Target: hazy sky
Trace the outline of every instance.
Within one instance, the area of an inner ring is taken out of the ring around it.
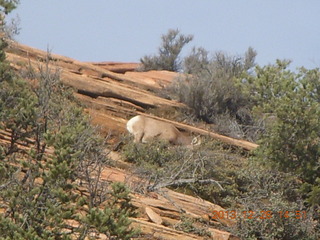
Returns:
[[[250,45],[258,52],[257,63],[263,65],[270,63],[274,63],[276,59],[289,59],[293,61],[292,67],[303,66],[310,68],[320,67],[320,0],[156,0],[66,0],[62,1],[52,0],[20,0],[20,4],[11,16],[19,15],[21,31],[16,39],[21,43],[44,50],[48,48],[54,53],[63,55],[83,61],[109,61],[138,62],[142,56],[156,53],[160,42],[160,36],[165,33],[171,28],[178,28],[182,33],[194,35],[194,39],[184,53],[188,54],[192,46],[203,47],[211,52],[222,51],[232,54],[243,54]]]

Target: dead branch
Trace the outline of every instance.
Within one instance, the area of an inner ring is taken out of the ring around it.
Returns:
[[[184,184],[198,183],[205,184],[216,184],[221,190],[225,190],[224,189],[218,181],[211,179],[198,179],[192,178],[190,179],[183,179],[173,180],[168,182],[164,182],[156,184],[152,185],[154,186],[149,186],[148,189],[150,191],[155,191],[155,190],[170,186],[180,186]]]

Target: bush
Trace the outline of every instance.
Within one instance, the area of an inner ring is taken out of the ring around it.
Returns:
[[[195,226],[195,220],[186,216],[182,216],[181,221],[178,223],[174,225],[174,228],[179,231],[183,231],[183,232],[196,234],[196,235],[205,237],[210,238],[212,237],[212,234],[203,227]]]
[[[311,208],[304,207],[302,196],[299,191],[299,180],[293,174],[285,174],[273,169],[266,168],[254,162],[241,170],[237,176],[240,189],[240,193],[236,198],[237,205],[240,206],[237,210],[237,220],[236,225],[228,229],[242,239],[315,239],[319,239],[319,231],[320,225],[318,220],[316,220],[316,212]]]
[[[0,202],[5,214],[0,214],[0,239],[72,239],[76,235],[85,237],[99,230],[90,228],[86,221],[86,217],[79,214],[97,210],[106,199],[107,184],[101,181],[100,174],[107,161],[102,140],[91,126],[87,117],[83,115],[83,109],[76,104],[72,96],[72,92],[60,83],[59,70],[52,70],[49,66],[49,54],[43,64],[39,64],[37,69],[30,68],[26,76],[37,83],[31,87],[23,80],[12,72],[0,82],[0,127],[9,130],[10,142],[1,146],[0,151]],[[122,228],[118,233],[108,232],[114,236],[124,237],[132,233],[128,226],[128,217],[127,212],[118,212],[117,218],[118,224],[117,229]],[[119,188],[113,188],[117,195],[117,202],[109,205],[108,211],[113,211],[123,199],[126,205],[130,200],[120,186]],[[88,193],[83,195],[77,188],[80,181]],[[91,222],[93,226],[97,226],[97,222]],[[101,223],[101,227],[107,223]]]
[[[300,191],[301,181],[296,173],[284,173],[260,163],[262,161],[244,160],[240,153],[232,149],[228,150],[225,146],[207,140],[195,151],[177,147],[173,148],[162,143],[135,144],[129,143],[124,148],[124,153],[129,161],[136,163],[140,176],[148,180],[147,185],[147,190],[155,191],[162,187],[169,187],[187,194],[196,196],[237,212],[237,221],[236,225],[226,230],[244,239],[292,239],[318,239],[320,226],[317,208],[308,207],[303,203],[304,195]],[[195,231],[192,222],[187,220],[176,227],[189,231]],[[249,218],[250,211],[263,214],[262,218]],[[301,218],[297,218],[296,211],[300,211],[304,214]],[[268,217],[268,211],[272,212],[272,217]],[[248,212],[244,218],[244,211]]]
[[[91,209],[91,210],[86,218],[86,222],[90,225],[94,227],[101,233],[105,234],[111,239],[128,240],[138,233],[138,231],[130,227],[131,221],[128,217],[134,217],[138,214],[135,213],[135,207],[130,203],[131,199],[129,195],[129,191],[124,184],[120,183],[113,183],[111,186],[112,190],[109,195],[107,204],[103,210],[97,208]]]
[[[225,206],[231,206],[233,199],[238,193],[237,187],[235,181],[235,174],[243,163],[237,155],[223,149],[221,145],[213,141],[206,139],[202,145],[195,149],[187,149],[184,147],[171,147],[162,142],[152,142],[145,144],[141,144],[127,143],[123,149],[124,156],[126,157],[127,161],[134,162],[137,166],[135,170],[140,176],[148,180],[148,184],[147,189],[153,191],[163,187],[168,187],[197,196],[217,204]]]
[[[256,53],[250,47],[244,57],[229,56],[221,52],[217,52],[213,58],[209,58],[207,51],[201,48],[193,49],[190,56],[186,57],[184,61],[184,71],[189,74],[176,80],[169,88],[172,96],[178,100],[184,103],[190,108],[193,115],[197,118],[209,123],[219,124],[221,118],[229,120],[222,123],[219,127],[220,132],[231,135],[235,137],[243,137],[244,132],[248,132],[247,126],[254,126],[254,120],[251,114],[252,105],[249,97],[243,94],[236,80],[241,78],[245,72],[249,72],[254,65],[254,60]],[[238,131],[234,133],[234,123],[238,126]],[[230,125],[226,126],[226,122],[230,122]]]
[[[123,150],[123,153],[127,160],[127,161],[135,163],[137,167],[136,171],[138,172],[139,176],[144,177],[148,180],[150,184],[149,189],[155,189],[159,186],[163,186],[167,183],[167,186],[174,185],[174,181],[180,178],[185,177],[187,171],[182,171],[181,170],[181,163],[188,158],[187,154],[191,155],[191,151],[186,151],[179,147],[175,149],[170,149],[169,144],[162,141],[155,141],[145,144],[140,143],[138,144],[132,143],[126,144]],[[182,167],[185,170],[189,168],[191,163],[190,164],[190,160],[187,165]],[[181,171],[177,176],[172,177],[180,171]]]
[[[315,240],[319,239],[319,225],[313,218],[316,216],[311,211],[305,210],[297,203],[284,201],[281,199],[281,195],[275,195],[269,198],[272,204],[258,207],[254,204],[250,204],[246,203],[245,208],[239,209],[237,211],[239,216],[233,230],[230,229],[234,234],[242,239],[270,239],[293,240],[298,240],[302,239]]]
[[[268,162],[278,169],[285,172],[291,172],[297,174],[303,183],[301,188],[305,193],[310,204],[319,205],[319,192],[317,183],[320,177],[320,144],[319,140],[320,126],[319,117],[320,111],[319,94],[318,87],[320,80],[320,73],[318,69],[312,70],[300,69],[299,73],[294,73],[290,71],[286,70],[288,63],[278,61],[276,65],[257,69],[257,77],[250,80],[251,93],[257,104],[255,111],[272,114],[275,118],[274,122],[268,129],[263,136],[260,147],[257,149],[256,158],[263,162]],[[264,88],[267,84],[268,88]]]
[[[141,60],[142,66],[141,71],[158,70],[165,70],[177,72],[181,69],[181,65],[180,54],[184,46],[188,43],[193,39],[193,35],[187,35],[180,34],[180,32],[177,28],[176,30],[170,29],[166,35],[161,35],[162,42],[160,48],[159,46],[158,55],[152,56],[144,56]]]

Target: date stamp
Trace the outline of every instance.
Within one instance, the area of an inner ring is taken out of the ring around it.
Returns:
[[[300,219],[302,220],[307,218],[307,214],[306,211],[296,210],[298,211],[278,211],[276,212],[268,210],[252,211],[251,210],[245,211],[228,210],[220,211],[213,210],[211,215],[210,218],[215,220],[228,219],[235,220],[239,218],[248,219],[258,219],[263,220],[275,218],[287,219],[291,218]]]

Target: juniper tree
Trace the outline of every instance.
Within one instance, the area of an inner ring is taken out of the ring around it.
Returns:
[[[269,126],[261,141],[261,144],[257,151],[257,159],[270,163],[282,171],[295,173],[302,181],[301,189],[305,194],[307,201],[311,204],[316,205],[320,203],[319,184],[320,180],[320,141],[319,143],[320,123],[319,119],[320,111],[319,93],[320,77],[320,73],[319,69],[308,70],[301,68],[297,74],[287,69],[289,61],[277,61],[276,65],[272,65],[256,68],[256,76],[249,78],[246,86],[248,91],[256,105],[255,110],[258,113],[262,113],[274,116],[275,120],[273,124]]]

